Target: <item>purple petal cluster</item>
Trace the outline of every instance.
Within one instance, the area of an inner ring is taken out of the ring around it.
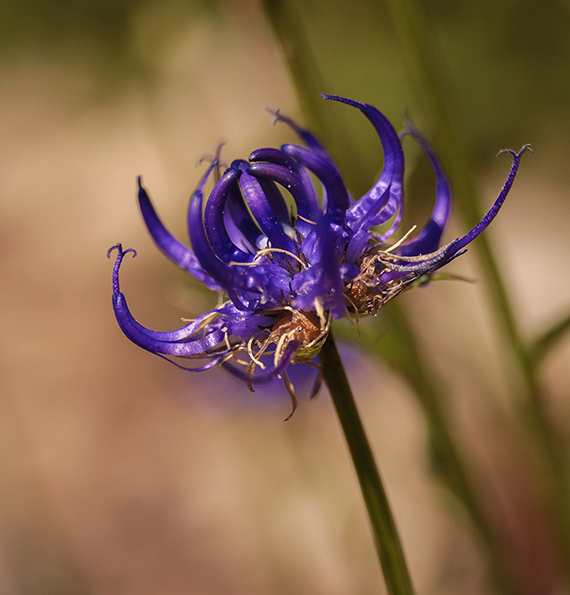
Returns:
[[[351,314],[376,313],[378,309],[416,281],[428,280],[431,274],[458,256],[492,222],[511,188],[524,150],[513,152],[513,164],[501,192],[488,213],[469,233],[441,247],[441,238],[450,216],[451,200],[449,184],[434,152],[410,124],[406,130],[428,155],[436,176],[436,198],[429,221],[417,235],[390,244],[390,238],[398,230],[403,214],[404,157],[399,136],[384,115],[372,106],[328,94],[323,98],[343,102],[360,110],[375,128],[384,149],[383,171],[371,189],[358,200],[352,198],[330,156],[312,134],[277,112],[276,118],[294,128],[304,146],[292,144],[256,150],[246,160],[235,160],[221,176],[217,159],[211,164],[191,198],[188,213],[188,228],[192,250],[172,236],[161,222],[140,179],[138,198],[144,221],[155,243],[168,258],[221,296],[221,305],[174,331],[160,332],[147,329],[134,319],[119,286],[119,271],[127,251],[118,243],[108,252],[117,251],[113,274],[113,305],[118,323],[127,337],[137,345],[186,369],[202,371],[219,364],[251,385],[267,383],[280,375],[288,385],[286,369],[291,362],[312,363],[327,335],[332,320]],[[204,188],[214,172],[218,180],[205,201]],[[180,364],[170,358],[196,360],[194,367]]]

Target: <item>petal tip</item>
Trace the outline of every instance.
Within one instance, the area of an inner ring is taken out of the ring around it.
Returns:
[[[510,149],[502,149],[495,155],[498,156],[502,154],[507,153],[511,154],[514,158],[520,159],[522,155],[526,152],[534,153],[533,148],[532,150],[531,144],[524,144],[518,152],[515,151]]]
[[[130,248],[126,250],[123,250],[121,242],[116,244],[107,250],[107,258],[110,258],[113,251],[117,250],[118,253],[117,258],[122,259],[126,254],[131,253],[133,254],[133,258],[137,256],[137,253],[135,249]]]

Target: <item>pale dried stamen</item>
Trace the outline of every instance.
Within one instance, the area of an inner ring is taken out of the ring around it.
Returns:
[[[361,340],[361,335],[359,326],[360,318],[359,310],[354,301],[353,301],[346,292],[344,295],[345,298],[353,308],[355,314],[356,324],[355,324],[359,340]],[[353,326],[354,326],[349,310],[347,308],[346,313],[346,317]]]
[[[232,261],[228,264],[231,266],[256,266],[259,264],[262,257],[269,253],[282,253],[292,258],[300,263],[304,270],[307,268],[306,265],[298,256],[287,250],[278,248],[266,248],[258,251],[252,262],[247,263]]]
[[[224,331],[224,339],[225,343],[228,348],[228,350],[231,350],[231,345],[229,339],[229,335],[227,329],[223,329]]]
[[[411,229],[399,240],[383,252],[388,253],[390,252],[397,248],[404,243],[409,236],[414,232],[417,227],[416,225],[413,225]]]
[[[302,220],[303,221],[312,225],[317,225],[317,223],[302,216],[298,214],[297,213],[297,218]]]
[[[252,361],[260,367],[261,369],[265,370],[266,368],[265,364],[253,353],[252,345],[254,340],[254,339],[253,335],[249,340],[247,346],[248,353]],[[261,353],[261,349],[258,353],[258,357]]]
[[[294,329],[285,333],[279,338],[274,355],[274,363],[277,368],[281,356],[284,351],[285,343],[288,344],[293,337],[297,329]]]
[[[319,298],[316,298],[314,303],[315,305],[316,313],[319,319],[321,331],[325,331],[324,330],[327,324],[327,320],[326,320],[324,308],[322,302]]]
[[[304,269],[306,269],[306,265],[298,256],[287,250],[278,248],[264,248],[266,249],[259,250],[256,255],[253,262],[257,264],[265,254],[274,252],[286,254],[299,262]]]

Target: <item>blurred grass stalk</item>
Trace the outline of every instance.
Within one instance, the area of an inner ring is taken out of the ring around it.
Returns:
[[[546,488],[547,504],[552,516],[554,528],[557,532],[567,582],[570,582],[570,492],[564,450],[546,410],[545,396],[539,382],[539,362],[554,342],[558,341],[569,328],[569,318],[564,319],[545,332],[533,345],[527,345],[523,339],[495,258],[486,235],[482,234],[474,245],[486,282],[498,324],[503,332],[506,356],[512,358],[518,377],[510,376],[512,392],[519,404],[540,465],[539,472]],[[472,228],[481,218],[476,184],[453,109],[452,94],[446,86],[445,73],[428,30],[429,20],[424,13],[422,4],[417,0],[384,0],[389,10],[409,68],[429,120],[440,133],[437,151],[454,188],[455,202],[467,228]]]
[[[518,374],[511,376],[512,390],[519,398],[541,467],[541,472],[548,494],[549,507],[557,530],[567,576],[570,576],[570,501],[564,457],[544,407],[544,398],[538,382],[538,361],[554,340],[558,340],[568,328],[568,322],[558,323],[530,348],[523,340],[495,259],[484,233],[476,242],[476,250],[484,272],[497,319],[504,335],[506,350]],[[391,326],[398,334],[394,341],[384,341],[375,346],[376,351],[408,380],[416,393],[428,423],[432,464],[439,478],[463,504],[487,549],[490,573],[498,591],[516,593],[519,589],[510,580],[496,536],[474,492],[445,413],[445,401],[440,380],[435,378],[419,347],[411,327],[403,311],[394,303],[386,311]],[[453,113],[451,96],[445,85],[443,72],[432,44],[421,5],[413,0],[386,0],[412,76],[420,93],[427,118],[439,132],[438,153],[453,184],[457,205],[466,227],[472,228],[480,219],[476,185]],[[327,124],[325,113],[318,104],[323,86],[318,66],[296,11],[296,5],[290,0],[261,0],[269,22],[281,45],[308,121],[328,144],[332,126]],[[340,155],[353,163],[352,155],[345,146]]]
[[[433,469],[439,479],[463,504],[473,524],[478,530],[481,542],[486,549],[490,575],[497,591],[514,594],[518,591],[509,581],[503,558],[493,530],[475,494],[460,453],[455,443],[445,412],[445,401],[440,380],[433,379],[433,373],[428,373],[431,367],[424,359],[412,329],[403,311],[393,302],[385,311],[391,331],[391,340],[384,339],[381,343],[369,341],[367,345],[404,376],[415,391],[428,423],[430,440],[429,449]],[[268,20],[281,46],[286,59],[303,109],[310,126],[323,135],[325,144],[329,141],[330,131],[334,129],[338,132],[338,122],[333,128],[321,106],[321,93],[324,88],[318,67],[309,43],[296,12],[296,5],[290,0],[262,0],[261,2]],[[348,163],[354,163],[353,153],[344,145],[341,157],[345,157]]]

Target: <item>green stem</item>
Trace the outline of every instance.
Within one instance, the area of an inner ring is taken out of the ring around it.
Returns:
[[[331,331],[321,351],[319,358],[324,379],[332,398],[349,450],[359,482],[373,532],[375,544],[389,595],[413,595],[413,589],[403,550],[384,487],[363,425],[339,354]]]
[[[523,340],[498,265],[486,236],[482,234],[474,245],[484,273],[496,316],[519,375],[521,390],[517,387],[516,391],[519,402],[523,402],[523,413],[534,440],[535,451],[540,459],[540,471],[547,487],[549,504],[557,531],[567,577],[570,580],[570,488],[567,477],[566,465],[555,429],[545,409],[544,396],[539,385],[537,367],[533,365],[532,355]],[[391,12],[395,27],[400,37],[404,53],[427,113],[440,134],[437,150],[454,187],[456,203],[466,225],[471,228],[480,220],[480,211],[475,182],[461,136],[448,89],[442,75],[444,71],[427,30],[427,18],[420,3],[416,0],[386,0],[386,4]]]
[[[570,330],[570,312],[545,331],[538,337],[537,337],[529,347],[529,356],[534,367],[540,366],[547,356],[558,344],[566,335]]]
[[[463,456],[458,447],[450,425],[447,413],[447,400],[442,381],[434,376],[434,371],[425,360],[409,322],[398,303],[392,302],[383,312],[388,318],[387,329],[382,332],[382,340],[368,334],[366,327],[361,326],[362,340],[372,352],[376,354],[409,382],[423,411],[428,430],[428,451],[432,471],[436,477],[458,500],[463,506],[474,528],[489,567],[489,577],[497,593],[517,594],[518,588],[513,584],[506,566],[505,551],[497,540],[497,536],[481,504],[470,478]]]
[[[437,152],[453,185],[454,193],[454,201],[467,227],[472,228],[480,221],[481,215],[476,184],[458,125],[452,100],[452,95],[443,76],[444,68],[439,59],[425,25],[427,18],[420,3],[414,0],[385,0],[391,12],[394,24],[401,41],[403,52],[421,98],[423,109],[433,126],[438,131]],[[503,329],[525,377],[527,365],[523,345],[512,308],[495,258],[486,235],[482,233],[474,244],[484,272],[487,277],[492,299]]]
[[[315,133],[325,141],[325,136],[328,128],[323,120],[323,112],[319,108],[318,102],[322,101],[320,93],[324,92],[324,84],[314,56],[310,49],[309,42],[299,17],[296,13],[295,7],[290,0],[260,0],[267,18],[283,50],[294,84],[302,80],[304,84],[296,86],[297,94],[304,112],[313,124]]]
[[[453,184],[457,205],[466,225],[471,228],[480,220],[480,214],[472,172],[456,123],[449,93],[442,75],[444,71],[431,44],[420,5],[412,0],[386,0],[391,12],[425,109],[435,127],[440,133],[437,148]],[[547,415],[532,359],[522,340],[498,266],[485,235],[478,237],[475,246],[487,278],[491,299],[522,379],[526,416],[541,458],[543,474],[547,479],[553,516],[561,521],[558,529],[570,576],[570,490],[566,478],[563,458]],[[338,122],[335,126],[338,135],[331,136],[332,129],[319,105],[321,92],[325,90],[318,66],[294,3],[289,0],[260,0],[267,18],[282,48],[308,122],[340,161],[341,168],[353,186],[362,183],[360,172],[354,171],[359,161],[352,158],[354,153],[346,144],[347,136],[338,131]],[[491,568],[497,585],[503,584],[503,590],[510,591],[500,561],[503,557],[498,551],[492,530],[482,512],[452,437],[444,411],[441,390],[435,382],[408,365],[400,369],[412,384],[424,409],[430,430],[433,459],[446,462],[439,469],[441,478],[463,502],[489,549]],[[334,151],[336,138],[342,136],[344,145],[341,151]],[[420,361],[426,371],[429,367],[416,349],[413,359]],[[415,341],[412,330],[408,329],[411,342]],[[344,159],[352,166],[342,168]],[[395,350],[406,350],[401,344]]]
[[[429,365],[423,361],[412,330],[402,311],[391,303],[389,328],[398,329],[398,335],[382,353],[384,359],[406,377],[415,391],[424,411],[429,430],[430,457],[437,477],[463,504],[486,547],[492,578],[499,592],[515,592],[507,586],[509,581],[503,568],[504,557],[496,542],[494,533],[479,503],[452,435],[444,409],[444,400],[439,386],[427,372]],[[329,148],[338,136],[338,122],[333,126],[327,119],[326,113],[322,108],[320,93],[324,88],[318,65],[294,4],[289,0],[262,0],[262,5],[268,20],[282,48],[306,118],[314,131],[318,131]],[[359,161],[353,159],[354,152],[345,144],[338,156],[353,164]],[[337,135],[331,138],[331,129],[337,130]],[[386,340],[374,345],[386,345]]]
[[[261,0],[261,4],[266,17],[281,47],[288,66],[295,89],[307,122],[311,123],[311,131],[317,135],[319,139],[333,156],[348,183],[351,188],[358,188],[365,178],[360,161],[354,158],[356,151],[352,146],[352,136],[346,132],[343,117],[338,115],[332,120],[332,112],[323,110],[321,93],[329,92],[323,78],[301,17],[298,13],[295,2],[291,0]]]

